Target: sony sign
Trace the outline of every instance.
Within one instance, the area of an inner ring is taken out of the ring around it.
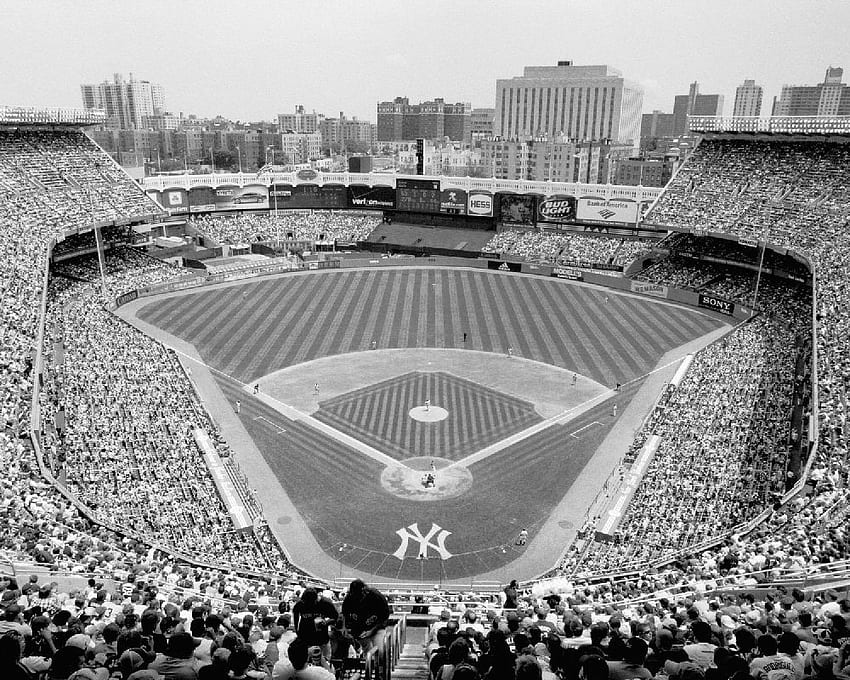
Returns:
[[[470,193],[468,200],[468,212],[470,215],[485,216],[492,216],[493,212],[493,199],[492,195],[484,193]]]
[[[717,297],[700,294],[699,297],[698,303],[700,307],[708,308],[726,315],[732,315],[735,307],[734,303]]]

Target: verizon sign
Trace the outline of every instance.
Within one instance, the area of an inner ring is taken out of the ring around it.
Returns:
[[[577,221],[592,224],[610,224],[632,226],[636,224],[638,215],[638,203],[632,201],[610,200],[591,198],[580,198],[577,204]]]

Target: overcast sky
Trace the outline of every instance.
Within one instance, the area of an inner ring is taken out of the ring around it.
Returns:
[[[701,92],[726,95],[725,113],[731,114],[735,86],[750,77],[765,87],[765,114],[782,84],[813,84],[821,81],[827,65],[844,66],[850,77],[850,0],[620,0],[485,1],[481,0],[323,0],[227,2],[216,0],[75,1],[3,0],[0,15],[0,104],[38,106],[81,106],[80,83],[99,82],[117,72],[163,84],[168,111],[245,120],[271,119],[299,104],[327,115],[345,114],[376,121],[376,102],[406,95],[414,102],[443,96],[447,101],[469,101],[476,107],[494,106],[496,79],[520,75],[525,65],[553,65],[561,58],[579,64],[609,64],[645,88],[644,110],[672,111],[673,97],[697,79]]]

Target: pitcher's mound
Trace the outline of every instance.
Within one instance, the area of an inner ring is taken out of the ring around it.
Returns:
[[[409,412],[409,416],[416,421],[425,422],[438,422],[444,420],[448,417],[448,411],[442,407],[436,406],[425,407],[425,406],[413,407]]]

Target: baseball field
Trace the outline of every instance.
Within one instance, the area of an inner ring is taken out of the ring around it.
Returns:
[[[530,577],[553,565],[647,412],[660,386],[650,382],[660,364],[671,371],[686,347],[724,329],[723,322],[698,311],[562,281],[479,270],[412,267],[320,272],[282,276],[138,301],[128,315],[167,344],[192,352],[214,381],[193,380],[238,457],[242,448],[256,452],[238,459],[260,496],[267,521],[299,565],[325,577],[364,574],[374,579],[440,582],[479,578]],[[516,544],[520,530],[528,530],[528,544]]]

